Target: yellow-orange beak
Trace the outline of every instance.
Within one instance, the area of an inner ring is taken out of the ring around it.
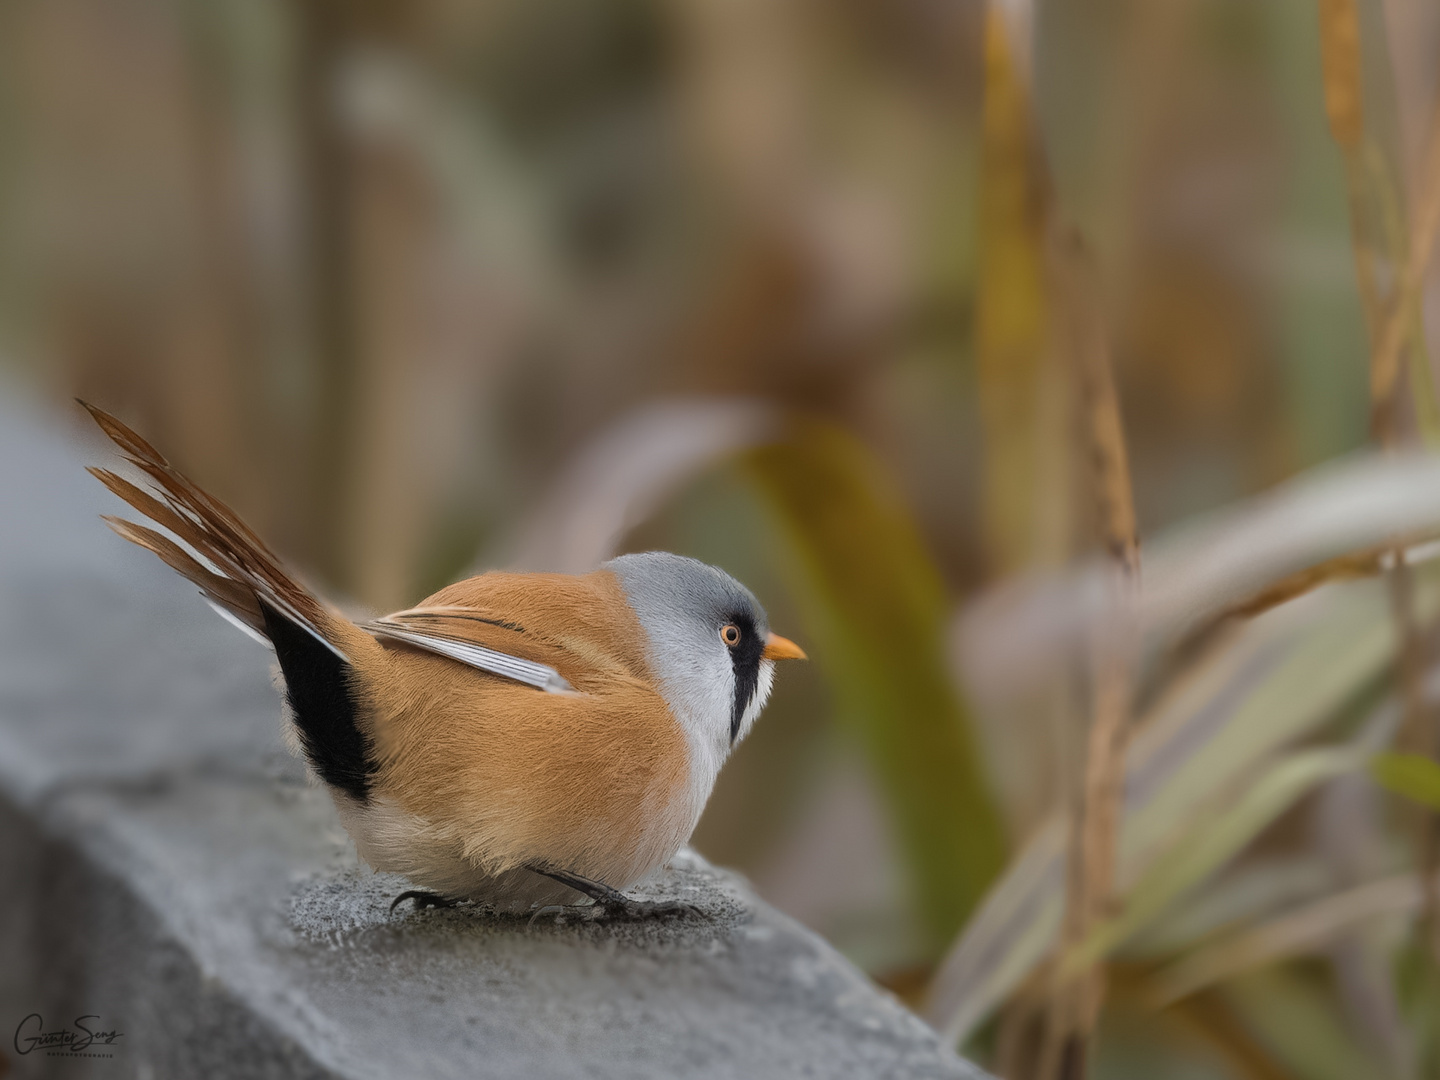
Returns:
[[[763,657],[771,660],[808,659],[807,655],[803,649],[792,641],[772,632],[767,635],[765,648],[762,653]]]

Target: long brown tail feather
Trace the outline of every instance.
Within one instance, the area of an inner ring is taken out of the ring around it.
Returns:
[[[246,624],[263,633],[264,629],[263,614],[253,592],[237,582],[210,571],[164,535],[142,526],[111,515],[102,515],[102,519],[117,535],[152,552],[173,569],[198,586],[208,598],[221,605]]]
[[[198,560],[163,534],[118,518],[104,518],[121,537],[148,549],[201,589],[205,595],[257,631],[265,633],[265,620],[260,604],[262,600],[326,640],[325,628],[334,619],[321,601],[282,569],[278,558],[229,507],[185,478],[149,443],[115,417],[90,404],[80,401],[104,432],[125,454],[126,459],[146,474],[156,485],[153,495],[107,469],[89,469],[106,487],[151,521],[168,530],[200,556]],[[200,559],[210,563],[214,571],[203,565]]]
[[[117,474],[106,469],[90,466],[86,470],[114,493],[153,522],[168,530],[193,549],[202,552],[210,545],[203,532],[174,509],[173,505],[162,502]]]

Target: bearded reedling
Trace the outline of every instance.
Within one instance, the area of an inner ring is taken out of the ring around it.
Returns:
[[[401,894],[422,906],[446,906],[467,898],[515,912],[591,898],[609,910],[633,916],[678,904],[640,904],[620,892],[668,861],[691,836],[725,759],[754,724],[770,692],[775,661],[806,657],[797,645],[769,630],[765,612],[750,591],[723,571],[689,558],[658,552],[621,556],[584,575],[490,572],[449,585],[412,608],[356,624],[291,577],[268,547],[228,508],[180,474],[146,441],[101,409],[84,406],[151,484],[147,492],[105,468],[88,470],[148,520],[170,534],[110,516],[104,519],[120,536],[150,550],[196,586],[218,612],[276,652],[294,741],[315,775],[325,784],[361,857],[375,869],[400,873],[422,888]]]

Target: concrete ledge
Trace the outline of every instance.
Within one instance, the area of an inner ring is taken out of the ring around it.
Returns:
[[[137,1077],[392,1077],[983,1077],[815,936],[757,900],[740,880],[687,853],[647,886],[651,894],[686,898],[699,915],[633,924],[499,918],[481,909],[387,912],[404,880],[362,869],[328,802],[281,749],[266,654],[210,614],[188,587],[105,533],[92,515],[106,505],[80,470],[82,455],[12,404],[0,406],[0,927],[0,1047],[14,1075]],[[48,1032],[90,1013],[88,1027],[124,1033],[75,1057],[19,1052],[11,1038],[22,1019],[38,1012]]]

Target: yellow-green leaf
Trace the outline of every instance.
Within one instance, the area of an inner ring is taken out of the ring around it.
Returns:
[[[925,926],[937,948],[953,936],[1003,866],[1006,850],[1001,823],[973,742],[969,716],[948,675],[942,649],[948,606],[942,583],[910,514],[863,445],[832,425],[810,422],[797,425],[786,440],[750,452],[746,464],[776,515],[789,545],[808,647],[833,687],[838,719],[862,744],[886,799],[911,872],[916,900]]]
[[[1371,776],[1382,786],[1395,793],[1440,811],[1440,763],[1419,754],[1381,753],[1370,760],[1369,769]]]

